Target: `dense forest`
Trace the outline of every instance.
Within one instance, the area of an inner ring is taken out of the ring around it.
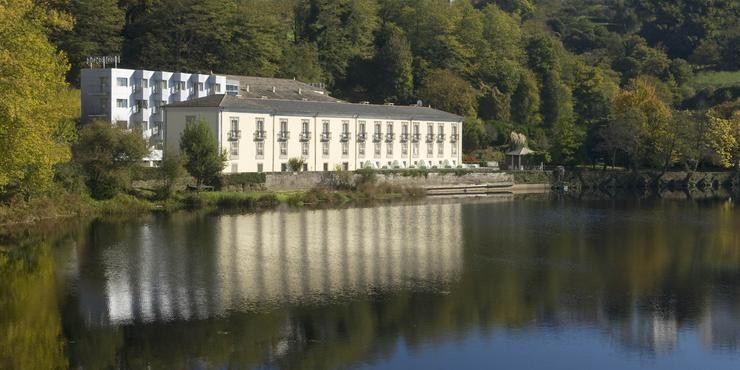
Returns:
[[[463,142],[467,161],[498,159],[513,145],[509,138],[512,131],[526,135],[529,147],[537,152],[534,162],[571,165],[614,165],[625,168],[701,169],[734,167],[740,157],[740,2],[732,0],[204,0],[12,0],[13,5],[0,5],[0,69],[3,97],[19,90],[25,93],[0,102],[0,114],[4,132],[22,121],[44,127],[52,143],[61,144],[73,139],[69,129],[68,98],[57,76],[61,70],[71,87],[79,84],[79,71],[88,55],[121,54],[123,67],[284,77],[324,83],[334,96],[350,101],[392,102],[400,105],[418,102],[465,116]],[[69,149],[45,146],[47,152],[31,171],[22,156],[2,156],[0,186],[14,176],[50,175],[46,167],[69,157]],[[61,100],[20,116],[13,108],[32,98],[42,100],[55,95]],[[4,151],[39,136],[0,135]],[[43,87],[20,89],[21,81],[33,81]]]

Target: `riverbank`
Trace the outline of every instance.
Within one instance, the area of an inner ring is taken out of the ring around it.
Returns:
[[[168,199],[160,200],[128,194],[119,194],[109,200],[95,200],[86,195],[59,192],[27,201],[14,202],[6,206],[0,207],[0,236],[18,229],[25,229],[40,224],[56,223],[66,219],[81,218],[94,218],[104,216],[133,216],[151,212],[172,212],[180,210],[214,209],[255,211],[274,208],[283,204],[298,207],[327,207],[374,202],[384,202],[422,198],[426,195],[423,189],[382,183],[362,185],[355,188],[335,189],[320,186],[307,190],[277,191],[223,191],[201,192],[178,192]]]

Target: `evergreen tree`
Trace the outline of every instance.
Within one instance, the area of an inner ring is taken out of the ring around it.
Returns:
[[[380,101],[397,102],[406,102],[413,93],[412,54],[410,48],[409,43],[401,29],[391,23],[386,23],[380,31],[377,39],[378,51],[374,60],[374,67],[375,71],[373,88],[374,94]]]
[[[523,125],[539,125],[541,122],[541,117],[539,113],[540,100],[539,93],[535,78],[531,72],[528,71],[520,75],[520,79],[511,101],[511,115],[513,122]]]

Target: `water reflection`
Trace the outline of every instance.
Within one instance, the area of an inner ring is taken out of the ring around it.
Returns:
[[[437,289],[457,279],[462,269],[462,243],[460,203],[441,203],[430,206],[407,205],[390,207],[296,212],[272,212],[260,214],[212,217],[185,214],[158,220],[127,231],[123,242],[115,236],[120,225],[97,224],[95,233],[103,239],[94,241],[97,250],[86,263],[99,266],[104,276],[82,275],[80,285],[90,287],[102,277],[104,289],[80,289],[82,317],[92,317],[97,325],[221,317],[231,311],[248,311],[287,304],[317,304],[328,300],[399,290],[411,286]]]
[[[0,297],[0,326],[22,327],[58,350],[49,360],[81,369],[124,368],[170,369],[241,368],[329,369],[338,368],[487,368],[491,363],[506,368],[651,368],[733,368],[740,358],[740,218],[732,203],[702,203],[640,200],[583,202],[548,198],[524,200],[442,201],[425,204],[295,212],[282,211],[250,215],[213,215],[186,213],[125,222],[97,222],[84,235],[56,246],[53,255],[43,248],[19,254],[41,260],[27,269],[3,266],[0,292],[16,297],[27,288],[35,292],[19,302],[37,319],[23,321],[20,305]],[[18,368],[1,362],[9,353],[0,346],[0,368]],[[65,342],[67,360],[58,356]]]

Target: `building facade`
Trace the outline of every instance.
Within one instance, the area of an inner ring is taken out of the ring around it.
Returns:
[[[227,152],[227,163],[224,173],[255,172],[277,172],[289,170],[288,161],[292,158],[304,159],[304,171],[330,171],[338,168],[353,170],[365,167],[378,168],[402,168],[423,167],[454,168],[461,164],[462,149],[461,145],[462,117],[427,107],[360,104],[341,102],[328,102],[241,98],[228,95],[215,95],[208,97],[166,105],[164,109],[164,138],[166,147],[178,148],[180,136],[188,122],[201,119],[207,122],[221,149]]]
[[[172,103],[233,91],[239,91],[238,81],[232,81],[223,76],[208,74],[192,74],[188,73],[110,68],[94,68],[81,70],[81,117],[83,122],[99,119],[122,125],[128,128],[140,129],[145,139],[151,139],[155,142],[161,140],[160,132],[163,121],[162,106]],[[161,159],[161,150],[152,145],[149,156],[144,159],[152,163]]]

